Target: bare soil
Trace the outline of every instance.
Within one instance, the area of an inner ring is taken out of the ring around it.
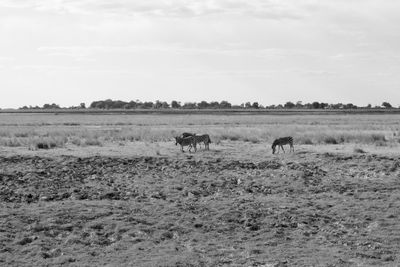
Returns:
[[[163,145],[154,155],[143,156],[107,155],[78,155],[27,153],[1,153],[0,161],[0,265],[5,266],[184,266],[400,266],[400,156],[393,154],[320,152],[304,147],[291,154],[272,155],[262,146],[244,144],[237,147],[232,144],[225,144],[226,150],[214,145],[211,151],[199,150],[196,154],[180,153],[176,147],[167,148],[174,152],[169,154]]]

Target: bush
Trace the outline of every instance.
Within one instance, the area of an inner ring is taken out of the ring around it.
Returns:
[[[324,139],[324,143],[329,144],[338,144],[337,140],[333,137],[328,136],[330,137],[325,137]]]
[[[31,140],[30,144],[30,148],[39,149],[50,149],[58,147],[64,147],[66,142],[67,142],[67,138],[63,137],[50,137],[52,138],[46,137],[42,137],[42,138]]]
[[[380,147],[386,146],[387,146],[387,145],[386,141],[379,141],[375,142],[376,147],[377,146],[382,146]]]
[[[385,142],[387,141],[384,135],[382,134],[372,134],[371,137],[374,142]]]
[[[2,144],[0,145],[11,147],[16,147],[23,146],[24,144],[20,138],[15,138],[15,137],[13,138],[2,138],[0,142]]]
[[[39,149],[47,149],[54,148],[58,145],[54,142],[40,142],[36,143],[36,148]]]
[[[260,140],[258,138],[254,137],[245,137],[243,140],[243,141],[248,142],[255,143],[253,144],[260,143]]]
[[[312,145],[313,143],[311,139],[309,138],[304,138],[302,141],[302,143],[308,145]]]
[[[225,140],[238,141],[240,139],[240,135],[238,134],[222,134],[221,136],[221,140]]]
[[[70,142],[75,145],[77,146],[81,146],[82,144],[82,140],[79,138],[75,137],[71,139]]]
[[[85,145],[90,146],[102,146],[101,140],[100,142],[97,138],[89,138],[91,139],[86,139],[84,143]]]

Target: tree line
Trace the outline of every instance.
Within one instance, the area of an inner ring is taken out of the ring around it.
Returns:
[[[302,101],[292,102],[289,101],[283,104],[273,105],[263,105],[256,102],[246,102],[239,105],[234,105],[226,101],[213,101],[209,102],[205,101],[197,102],[184,102],[184,103],[174,100],[169,103],[165,101],[160,101],[158,100],[154,102],[150,101],[143,102],[138,100],[126,102],[126,101],[106,99],[108,100],[93,101],[88,108],[84,102],[77,106],[65,107],[61,107],[57,104],[45,104],[41,107],[37,106],[24,106],[18,109],[26,110],[35,109],[102,109],[106,110],[111,109],[351,109],[364,108],[368,109],[377,108],[394,108],[389,102],[384,102],[379,106],[373,106],[369,104],[366,106],[358,106],[351,103],[344,104],[342,103],[330,104],[316,101],[311,103],[302,103]]]

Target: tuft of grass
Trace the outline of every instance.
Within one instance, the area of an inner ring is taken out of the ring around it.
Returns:
[[[244,136],[243,141],[247,142],[250,142],[256,144],[261,142],[257,137],[253,136],[248,136],[250,137],[245,137]]]
[[[89,146],[101,146],[103,145],[101,141],[96,138],[88,138],[90,139],[85,139],[84,141],[84,145]]]
[[[62,137],[56,136],[58,137],[45,137],[35,138],[31,140],[30,141],[29,146],[30,148],[39,149],[50,149],[54,148],[59,147],[59,148],[64,147],[68,140],[66,137]]]
[[[75,137],[70,138],[69,142],[77,146],[82,146],[83,144],[83,143],[82,139],[74,136]]]
[[[0,140],[0,144],[3,146],[12,147],[18,147],[26,145],[25,141],[24,143],[22,138],[10,137],[8,138],[3,138]]]
[[[296,140],[294,140],[301,144],[310,145],[314,144],[312,143],[314,142],[310,139],[312,138],[305,137],[304,138],[300,138]]]
[[[386,141],[378,141],[374,143],[376,144],[374,145],[378,146],[383,147],[388,145]]]
[[[54,148],[58,145],[54,142],[50,142],[46,143],[42,142],[38,142],[37,144],[36,142],[36,149],[47,149]]]
[[[225,133],[227,134],[221,134],[220,139],[221,140],[225,140],[236,141],[240,140],[241,136],[238,134],[237,133],[233,134]]]
[[[92,134],[85,134],[87,135],[82,135],[78,137],[79,136],[74,136],[70,137],[69,142],[77,146],[83,146],[81,147],[88,146],[101,146],[104,144],[98,139],[100,138],[96,135]]]
[[[337,140],[333,137],[329,136],[327,137],[325,137],[323,141],[325,142],[323,143],[330,144],[338,144]]]
[[[359,148],[354,148],[354,153],[366,153],[363,149]]]
[[[26,138],[30,136],[31,134],[32,133],[24,132],[18,132],[14,133],[14,136],[17,137],[22,138]]]
[[[373,142],[386,142],[387,140],[386,141],[385,135],[381,134],[371,134],[371,138]]]
[[[80,124],[79,123],[67,122],[65,123],[63,123],[63,125],[68,126],[79,126]]]

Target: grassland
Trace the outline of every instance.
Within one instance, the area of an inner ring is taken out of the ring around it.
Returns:
[[[0,266],[284,266],[400,266],[400,154],[400,114],[310,114],[306,115],[226,114],[53,114],[1,113],[0,119]],[[195,153],[182,153],[173,141],[173,136],[185,132],[210,133],[212,141],[209,152],[201,148]],[[291,135],[295,138],[295,153],[272,155],[270,145],[275,137]]]
[[[297,144],[344,144],[348,143],[361,144],[371,144],[379,146],[392,146],[397,145],[400,139],[400,127],[399,123],[400,115],[359,115],[252,115],[203,115],[193,114],[189,115],[151,114],[142,115],[88,114],[0,114],[0,146],[25,147],[33,149],[44,143],[51,147],[80,146],[99,146],[111,143],[117,143],[123,145],[129,142],[139,141],[148,142],[168,142],[175,136],[184,131],[201,133],[208,132],[218,144],[221,140],[239,141],[258,143],[271,143],[275,137],[290,135],[294,137]]]

